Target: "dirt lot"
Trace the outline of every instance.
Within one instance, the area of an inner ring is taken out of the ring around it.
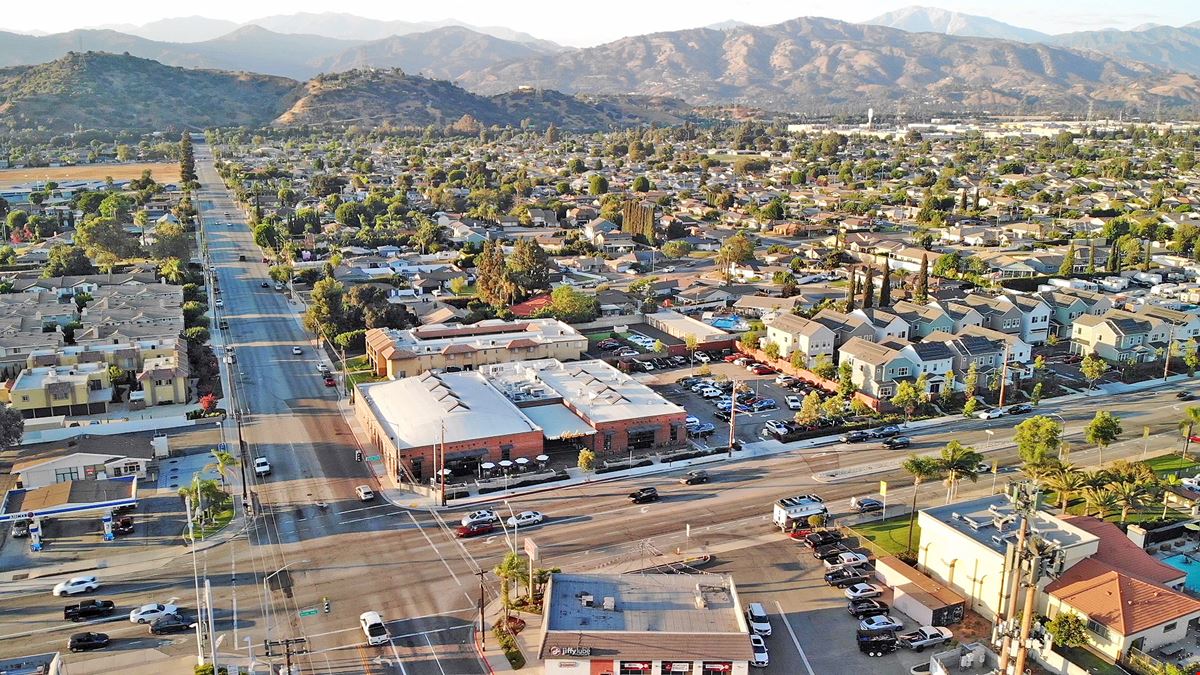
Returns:
[[[74,180],[102,180],[109,175],[116,181],[139,178],[144,170],[150,169],[154,179],[161,183],[173,183],[179,180],[179,164],[174,162],[102,164],[58,167],[40,167],[16,169],[0,169],[0,187],[11,187],[35,181],[53,180],[59,182]]]

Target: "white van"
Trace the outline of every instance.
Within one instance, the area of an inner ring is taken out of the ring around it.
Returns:
[[[367,639],[368,644],[373,646],[386,644],[390,642],[390,635],[385,625],[381,616],[378,612],[369,611],[360,614],[360,625]]]

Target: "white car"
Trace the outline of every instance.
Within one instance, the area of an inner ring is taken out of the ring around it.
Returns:
[[[636,350],[628,347],[625,347],[616,352],[615,356],[625,358],[636,356],[640,353]]]
[[[369,611],[360,614],[360,625],[367,640],[369,645],[375,646],[389,643],[391,638],[381,615],[377,612]]]
[[[545,515],[537,511],[525,511],[507,519],[507,525],[514,528],[525,527],[539,524],[545,521]]]
[[[861,583],[852,585],[844,590],[844,594],[846,598],[852,600],[877,597],[882,595],[882,590],[877,585]]]
[[[749,603],[745,612],[748,625],[752,633],[763,636],[770,636],[772,633],[772,627],[768,616],[761,603]]]
[[[765,425],[765,429],[778,435],[786,435],[790,430],[789,426],[785,422],[778,420],[769,420]]]
[[[129,615],[130,622],[141,624],[149,623],[170,614],[178,614],[178,607],[172,604],[168,604],[150,603],[142,606],[131,611]]]
[[[358,485],[355,489],[357,495],[360,501],[366,502],[374,500],[374,492],[368,485]]]
[[[324,374],[329,372],[329,367],[322,363],[318,363],[316,367],[318,373]]]
[[[78,593],[89,592],[93,591],[100,587],[100,580],[95,576],[78,576],[59,583],[53,587],[52,593],[54,596],[73,595]]]
[[[825,560],[824,565],[827,570],[834,570],[849,566],[863,565],[869,562],[867,556],[856,552],[843,552],[834,557]]]
[[[756,668],[766,668],[771,662],[771,657],[767,655],[767,641],[763,639],[761,635],[750,635],[750,648],[754,650],[754,654],[749,663]]]
[[[903,627],[903,623],[889,615],[876,615],[864,619],[860,621],[860,629],[865,630],[898,630]]]
[[[711,357],[707,353],[703,352],[698,352],[694,354],[695,360],[706,364],[711,362]]]
[[[722,396],[723,392],[719,389],[714,387],[710,387],[703,389],[699,392],[702,397],[708,399],[718,398]]]
[[[219,298],[217,298],[214,303],[216,307],[223,307],[224,305],[223,299]]]
[[[798,396],[789,396],[783,400],[787,403],[788,410],[798,410],[804,407],[804,400]]]
[[[464,515],[460,522],[462,526],[467,527],[474,525],[485,524],[492,524],[499,523],[500,519],[494,511],[490,510],[480,510]]]
[[[1003,410],[996,408],[985,410],[977,413],[977,418],[984,420],[996,419],[1003,415]]]
[[[302,348],[298,346],[294,346],[292,349],[292,353],[295,355],[301,355],[303,352]]]

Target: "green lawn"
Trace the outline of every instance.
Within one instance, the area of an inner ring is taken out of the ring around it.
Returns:
[[[373,371],[367,370],[356,371],[349,374],[349,378],[352,384],[370,383],[380,381],[384,379],[375,375]]]
[[[347,359],[346,363],[347,367],[351,372],[361,370],[365,370],[370,368],[370,364],[366,355],[363,355]]]
[[[1181,455],[1169,454],[1148,459],[1144,462],[1151,467],[1157,474],[1161,476],[1166,474],[1179,472],[1184,473],[1190,472],[1200,466],[1200,462],[1196,461],[1190,457],[1185,460]]]
[[[1053,650],[1065,657],[1071,662],[1091,673],[1099,675],[1127,675],[1127,671],[1104,660],[1094,653],[1084,648],[1067,648],[1055,646]]]
[[[877,548],[882,550],[889,554],[899,555],[905,552],[908,540],[910,515],[905,515],[871,523],[855,525],[850,529],[862,539],[871,542]],[[920,536],[920,529],[914,520],[912,541],[915,548]]]

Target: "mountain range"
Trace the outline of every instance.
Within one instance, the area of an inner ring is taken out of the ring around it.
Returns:
[[[676,100],[646,97],[578,98],[556,92],[524,90],[485,97],[465,90],[448,81],[425,78],[394,69],[353,70],[320,76],[304,82],[276,76],[174,67],[134,56],[92,52],[73,52],[47,64],[0,68],[0,125],[14,131],[33,129],[61,132],[83,129],[173,130],[225,126],[356,124],[362,126],[416,127],[470,124],[470,130],[490,125],[518,125],[527,119],[541,129],[553,123],[560,128],[585,131],[649,124],[678,124],[690,118],[690,109]]]

